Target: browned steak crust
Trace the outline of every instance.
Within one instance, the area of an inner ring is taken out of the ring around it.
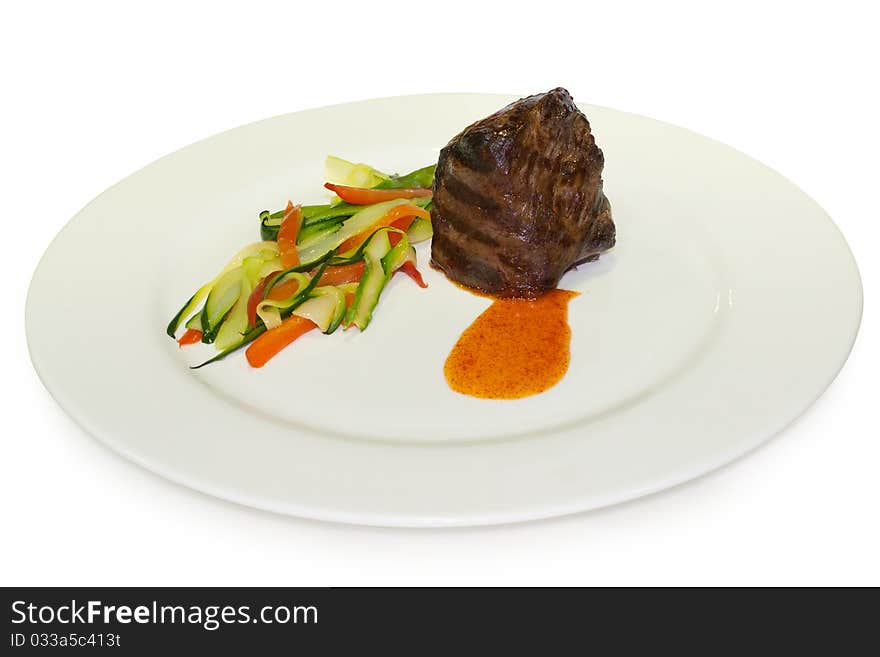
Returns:
[[[586,117],[579,111],[566,90],[558,88],[546,93],[524,98],[466,128],[442,149],[434,178],[432,264],[456,282],[500,297],[533,297],[555,287],[564,272],[576,264],[593,259],[615,244],[615,229],[609,204],[602,190],[603,153],[596,145]]]

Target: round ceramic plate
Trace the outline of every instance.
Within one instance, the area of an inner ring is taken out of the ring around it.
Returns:
[[[435,162],[439,149],[463,127],[516,99],[496,95],[442,94],[372,100],[280,116],[222,133],[159,160],[104,192],[77,215],[51,244],[34,275],[25,312],[32,361],[49,391],[77,422],[110,447],[154,472],[203,492],[254,507],[316,519],[391,526],[441,526],[504,523],[577,512],[634,498],[699,476],[749,451],[785,427],[821,394],[841,368],[855,338],[863,305],[859,274],[846,242],[824,211],[791,183],[762,164],[720,143],[663,122],[581,103],[606,158],[605,185],[619,233],[615,250],[565,276],[560,286],[582,293],[570,303],[571,366],[563,381],[543,394],[519,400],[496,401],[469,398],[447,388],[442,364],[459,335],[490,302],[458,288],[428,266],[429,248],[422,244],[418,255],[429,289],[420,289],[403,276],[391,280],[368,330],[306,335],[260,370],[250,369],[241,353],[196,372],[187,367],[207,355],[202,345],[182,350],[163,333],[166,323],[188,296],[243,245],[258,239],[258,211],[281,208],[289,197],[303,203],[323,202],[323,158],[329,153],[399,173]]]

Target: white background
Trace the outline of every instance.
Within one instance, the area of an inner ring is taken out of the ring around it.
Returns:
[[[0,584],[188,585],[541,584],[880,584],[880,445],[878,427],[878,177],[878,22],[864,12],[871,3],[656,3],[466,2],[384,2],[376,3],[241,3],[227,7],[221,3],[5,3],[0,11],[0,63],[5,98],[0,105],[0,178],[3,235],[2,412]],[[42,252],[65,222],[102,190],[153,160],[213,133],[268,116],[370,97],[441,91],[531,93],[565,85],[579,101],[619,108],[689,127],[745,151],[789,177],[826,208],[848,238],[862,271],[866,300],[862,328],[850,360],[828,392],[792,426],[754,454],[692,483],[626,505],[551,521],[493,528],[434,531],[372,529],[303,521],[242,508],[171,484],[123,460],[81,431],[51,399],[30,367],[22,322],[27,284]]]

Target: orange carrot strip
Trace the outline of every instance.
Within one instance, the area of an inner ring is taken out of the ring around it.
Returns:
[[[246,351],[246,357],[250,365],[255,368],[262,367],[280,351],[302,335],[318,326],[310,320],[294,315],[286,319],[278,326],[265,332],[252,342]]]
[[[343,242],[338,248],[338,253],[344,253],[360,246],[376,230],[383,227],[392,225],[396,221],[409,217],[419,217],[427,219],[431,216],[428,211],[411,204],[404,204],[393,207],[380,219],[372,225],[363,231]]]
[[[265,298],[268,299],[278,301],[284,300],[289,298],[298,291],[299,283],[294,279],[288,279],[288,280],[274,286],[270,289]]]

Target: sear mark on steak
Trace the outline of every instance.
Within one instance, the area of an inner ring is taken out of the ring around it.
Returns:
[[[431,217],[433,225],[432,265],[460,284],[500,297],[535,297],[556,286],[564,273],[575,265],[597,259],[600,253],[615,245],[615,230],[609,203],[603,192],[602,175],[604,158],[593,137],[586,117],[578,110],[567,91],[561,88],[524,98],[466,128],[441,150],[435,176]]]

